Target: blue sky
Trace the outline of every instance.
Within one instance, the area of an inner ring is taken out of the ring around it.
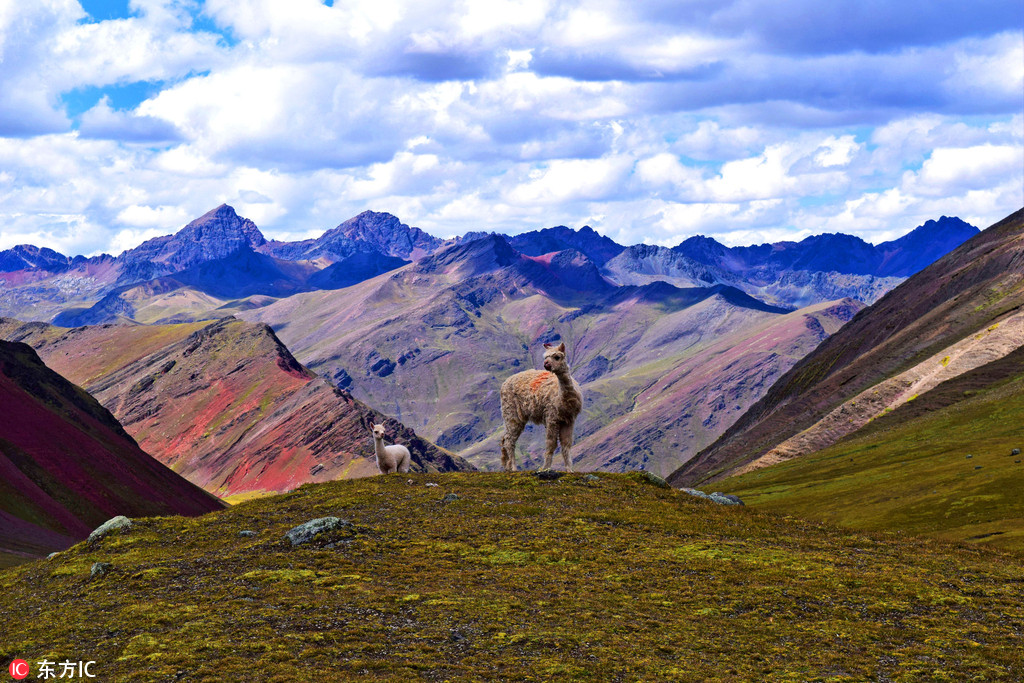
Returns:
[[[0,249],[26,242],[73,253],[119,252],[153,236],[169,233],[224,201],[273,237],[290,240],[316,235],[365,209],[388,211],[441,237],[484,228],[512,232],[560,224],[592,227],[620,242],[674,244],[693,234],[708,234],[728,244],[750,244],[841,230],[877,242],[898,236],[931,218],[955,214],[983,228],[1024,205],[1024,7],[1013,1],[675,0],[561,2],[553,0],[418,0],[289,0],[37,0],[0,5]]]

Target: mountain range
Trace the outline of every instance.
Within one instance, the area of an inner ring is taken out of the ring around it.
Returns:
[[[293,242],[268,241],[252,221],[237,215],[233,208],[222,204],[173,234],[154,238],[117,256],[68,257],[46,248],[23,245],[0,252],[0,315],[72,326],[128,320],[169,323],[218,318],[303,291],[341,289],[420,259],[449,246],[471,242],[490,233],[475,232],[450,240],[440,240],[385,213],[366,211],[315,238]],[[974,235],[978,230],[954,217],[925,223],[899,239],[873,246],[854,236],[836,234],[811,236],[802,241],[729,248],[708,237],[694,236],[671,248],[643,245],[623,246],[587,227],[575,230],[561,226],[514,235],[507,240],[518,253],[533,257],[572,249],[586,256],[603,278],[617,285],[640,285],[662,280],[681,287],[704,287],[719,284],[734,287],[772,305],[794,308],[848,297],[871,303],[909,275]]]
[[[306,292],[236,315],[270,325],[303,363],[370,405],[379,407],[445,448],[457,451],[478,467],[496,467],[501,423],[498,386],[511,373],[538,366],[544,342],[560,339],[567,344],[574,375],[583,388],[584,408],[576,429],[580,467],[624,471],[642,467],[667,475],[700,447],[707,445],[795,362],[864,306],[851,299],[798,312],[765,304],[734,288],[722,285],[682,288],[663,282],[624,287],[607,280],[587,254],[572,249],[536,256],[519,253],[503,235],[454,244],[411,264],[337,292]],[[539,453],[539,429],[523,437],[523,462],[533,466]],[[711,366],[728,369],[711,389],[699,378]],[[669,422],[660,419],[675,406],[681,409]]]
[[[565,339],[587,400],[577,435],[584,466],[623,470],[643,466],[666,476],[733,423],[782,373],[863,307],[900,281],[915,258],[928,258],[922,240],[941,252],[977,231],[956,218],[927,222],[901,239],[875,247],[848,235],[821,235],[794,242],[731,249],[707,237],[692,237],[674,248],[620,245],[591,229],[547,228],[510,237],[482,232],[443,242],[384,213],[364,212],[315,239],[292,242],[267,241],[254,224],[223,204],[169,236],[156,238],[118,256],[68,259],[24,247],[4,253],[3,263],[36,265],[2,275],[22,284],[2,289],[4,301],[19,303],[36,292],[54,314],[53,323],[63,328],[130,320],[160,327],[233,315],[267,323],[304,364],[355,399],[394,417],[444,448],[456,450],[478,466],[492,467],[501,421],[494,387],[504,375],[533,366],[542,341]],[[162,438],[149,439],[140,426],[136,436],[157,456],[223,496],[259,487],[212,466],[199,441],[186,441],[202,467],[195,470],[177,461]],[[132,402],[114,402],[118,381],[96,394],[132,427]],[[532,454],[538,450],[538,436],[528,432],[521,444]],[[87,290],[102,297],[90,305],[78,305]],[[715,379],[700,370],[725,364]],[[119,383],[143,381],[130,372]],[[812,308],[790,314],[796,302]],[[69,294],[53,295],[55,284]]]

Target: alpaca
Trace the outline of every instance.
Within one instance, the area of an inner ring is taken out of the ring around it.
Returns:
[[[563,462],[569,472],[573,472],[570,451],[573,441],[573,426],[582,406],[582,398],[579,386],[571,376],[564,342],[556,346],[545,342],[544,371],[528,370],[513,375],[503,383],[500,392],[501,409],[506,431],[501,443],[502,466],[507,471],[515,471],[515,446],[527,423],[543,424],[546,429],[546,442],[545,461],[540,470],[547,470],[551,468],[554,451],[560,441]]]
[[[410,452],[405,446],[399,444],[384,446],[383,441],[385,428],[383,424],[372,424],[370,431],[373,438],[377,465],[382,474],[387,474],[395,472],[405,473],[409,472],[411,459]]]

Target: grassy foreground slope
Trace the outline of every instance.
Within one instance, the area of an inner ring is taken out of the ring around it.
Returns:
[[[1024,501],[1021,496],[1021,483],[1024,479],[1024,457],[1012,451],[1024,449],[1024,438],[1020,426],[1024,420],[1024,348],[946,382],[880,418],[828,449],[718,482],[715,486],[739,495],[748,505],[836,523],[856,529],[899,530],[1020,550],[1024,549]]]
[[[95,659],[92,671],[106,681],[481,680],[886,681],[1014,681],[1024,679],[1024,572],[1017,557],[933,540],[854,533],[743,508],[724,507],[650,484],[637,475],[603,475],[595,482],[573,474],[549,484],[529,474],[460,473],[381,477],[307,485],[291,493],[249,502],[198,519],[156,518],[138,520],[134,529],[92,544],[80,544],[55,558],[0,572],[0,660]],[[353,524],[293,548],[283,534],[297,524],[326,515],[347,519]],[[94,561],[112,564],[107,575],[89,578]]]

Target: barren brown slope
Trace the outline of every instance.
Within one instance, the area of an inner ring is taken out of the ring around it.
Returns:
[[[684,358],[636,396],[632,409],[579,442],[577,448],[583,455],[582,468],[622,471],[646,469],[665,477],[712,442],[761,397],[780,376],[863,308],[860,302],[848,299],[843,301],[816,305],[785,315],[772,317],[758,324],[742,328]]]
[[[289,490],[307,482],[376,474],[366,420],[384,421],[389,427],[389,437],[409,445],[417,469],[441,471],[469,469],[469,465],[416,435],[413,431],[328,385],[296,361],[268,327],[228,318],[213,323],[147,327],[103,326],[68,329],[32,324],[17,327],[11,320],[0,326],[0,334],[38,345],[41,354],[59,364],[69,376],[82,376],[84,386],[118,417],[133,436],[157,458],[202,487],[222,495]]]
[[[35,351],[25,344],[0,341],[0,566],[63,549],[86,537],[92,529],[115,515],[142,516],[179,514],[198,515],[224,507],[220,501],[185,480],[142,451],[108,411],[82,390],[45,366]]]
[[[708,480],[754,460],[787,439],[808,428],[845,401],[880,382],[916,366],[943,349],[1012,315],[1024,302],[1024,209],[997,223],[914,276],[860,314],[780,379],[759,402],[717,441],[670,476],[673,484],[682,485]]]

